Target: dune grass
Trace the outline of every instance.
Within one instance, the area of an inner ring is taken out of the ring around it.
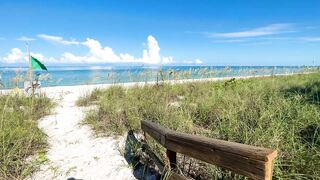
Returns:
[[[141,87],[126,88],[115,86],[108,89],[96,90],[90,95],[83,97],[78,101],[78,105],[97,105],[96,110],[89,111],[86,117],[86,123],[90,124],[97,132],[112,135],[121,135],[131,129],[137,132],[141,132],[140,125],[140,120],[150,120],[177,131],[200,135],[208,137],[270,148],[279,150],[279,154],[274,167],[274,178],[289,179],[316,179],[320,177],[320,73],[298,75],[254,78],[238,80],[234,79],[221,82],[196,82],[170,85],[165,83],[161,85],[152,85]],[[205,173],[207,178],[244,178],[240,176],[235,176],[228,171],[209,165],[205,165],[205,170],[197,169],[197,173]],[[164,149],[153,143],[152,148],[163,157]],[[194,176],[204,177],[196,173]]]
[[[38,127],[37,120],[49,113],[54,104],[47,97],[27,97],[20,95],[0,95],[0,179],[22,179],[28,175],[33,169],[35,164],[45,160],[44,153],[42,152],[46,146],[46,136]],[[36,160],[31,160],[31,156],[38,155]]]

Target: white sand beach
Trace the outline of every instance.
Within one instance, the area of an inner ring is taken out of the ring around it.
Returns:
[[[58,105],[55,109],[52,115],[46,116],[40,120],[39,126],[48,136],[49,149],[46,154],[48,162],[43,165],[38,172],[31,175],[30,179],[38,180],[65,179],[71,178],[78,179],[135,179],[132,174],[132,170],[126,162],[123,156],[121,155],[119,145],[123,143],[121,138],[117,139],[110,137],[95,137],[93,132],[88,125],[81,125],[81,122],[84,118],[84,109],[75,105],[76,100],[79,98],[82,92],[88,92],[90,87],[85,91],[80,87],[55,87],[51,88],[44,88],[43,91],[47,93],[47,95],[57,101]]]

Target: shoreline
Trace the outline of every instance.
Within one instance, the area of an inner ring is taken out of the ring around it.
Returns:
[[[51,98],[56,97],[57,94],[66,93],[71,93],[77,92],[83,95],[84,94],[89,93],[95,89],[99,89],[108,88],[112,86],[121,86],[127,88],[137,86],[153,85],[157,83],[156,81],[149,81],[143,82],[139,81],[141,82],[126,82],[122,83],[102,84],[91,84],[83,85],[65,86],[61,86],[41,87],[40,89],[40,93],[43,93],[47,95]],[[229,80],[234,78],[237,79],[241,79],[258,78],[276,76],[286,76],[304,74],[318,73],[316,72],[305,72],[303,73],[295,73],[277,74],[259,75],[239,76],[221,77],[203,78],[195,79],[191,79],[169,80],[165,80],[164,83],[175,84],[187,83],[194,82],[209,82]],[[16,89],[17,88],[13,88],[9,89],[0,89],[0,94],[6,94],[11,92],[11,91]],[[22,90],[24,89],[20,88],[18,89]]]

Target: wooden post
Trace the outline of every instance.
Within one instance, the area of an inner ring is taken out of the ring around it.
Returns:
[[[170,166],[170,167],[172,170],[176,170],[177,164],[177,160],[176,155],[177,153],[168,149],[167,149],[166,153],[169,160]]]
[[[150,121],[142,121],[141,126],[142,130],[149,134],[153,138],[164,147],[167,149],[167,157],[168,157],[171,169],[177,169],[177,165],[176,154],[178,153],[186,155],[206,162],[248,177],[249,178],[259,180],[268,180],[272,179],[272,173],[274,160],[277,155],[277,151],[275,150],[259,147],[221,140],[199,136],[176,132],[166,128],[164,128]]]

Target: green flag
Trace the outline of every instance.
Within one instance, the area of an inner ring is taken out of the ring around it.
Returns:
[[[32,69],[37,69],[46,70],[47,72],[47,69],[45,65],[40,62],[40,61],[35,58],[31,56],[31,61]]]

